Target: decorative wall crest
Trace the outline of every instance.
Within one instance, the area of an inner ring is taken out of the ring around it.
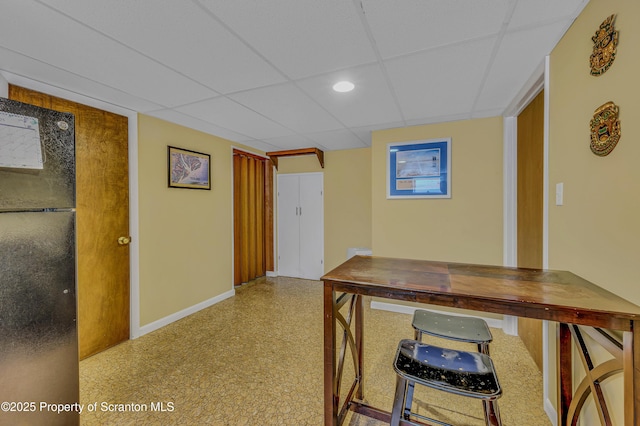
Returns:
[[[616,15],[614,14],[603,21],[592,40],[594,44],[593,48],[593,52],[590,57],[590,61],[591,75],[598,76],[604,74],[611,66],[615,58],[617,49],[619,32],[615,30],[614,25]]]
[[[593,118],[590,122],[591,136],[590,148],[593,153],[599,156],[606,156],[614,149],[621,136],[619,116],[619,107],[612,102],[607,102],[595,110]]]

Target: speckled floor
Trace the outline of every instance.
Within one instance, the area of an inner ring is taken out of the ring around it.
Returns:
[[[256,280],[237,289],[236,296],[135,340],[129,341],[82,361],[80,365],[81,403],[86,405],[81,417],[81,425],[323,425],[323,341],[322,282],[279,277]],[[501,330],[492,329],[495,338],[490,349],[504,393],[499,402],[504,426],[550,425],[542,406],[542,377],[519,338],[505,335]],[[367,309],[365,313],[365,390],[368,403],[390,410],[395,386],[395,375],[391,365],[399,339],[413,337],[410,315]],[[418,388],[414,397],[420,413],[462,426],[483,424],[481,402]],[[354,426],[376,426],[382,423],[351,413],[345,423]],[[454,347],[450,341],[431,341],[435,344]],[[462,347],[473,351],[472,346]]]

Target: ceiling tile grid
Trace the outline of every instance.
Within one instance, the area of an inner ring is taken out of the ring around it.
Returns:
[[[343,125],[296,86],[292,82],[284,85],[267,87],[243,92],[228,96],[232,99],[252,110],[267,117],[296,132],[317,132],[340,129]]]
[[[549,21],[555,21],[560,20],[570,24],[590,0],[564,0],[560,1],[556,0],[529,0],[527,1],[518,1],[513,15],[509,22],[511,30],[526,26],[549,23]]]
[[[500,32],[506,16],[512,6],[513,0],[461,0],[453,1],[431,0],[404,0],[400,6],[396,1],[383,0],[362,0],[364,11],[382,58],[386,59],[472,40],[496,35]]]
[[[162,106],[133,95],[117,88],[109,87],[99,82],[94,81],[12,51],[0,46],[0,68],[6,80],[16,85],[27,86],[30,82],[43,83],[51,87],[59,88],[91,98],[97,99],[118,106],[126,105],[128,110],[137,111],[149,111]],[[28,78],[23,77],[25,69],[29,69]]]
[[[9,14],[0,13],[0,38],[2,45],[9,44],[14,51],[66,71],[101,83],[109,87],[116,88],[164,106],[174,106],[187,101],[205,98],[216,94],[199,83],[185,77],[150,59],[136,53],[130,49],[48,8],[29,1],[11,1],[11,5],[22,19],[16,19]],[[41,34],[39,38],[25,37],[25,34]],[[161,86],[165,90],[157,90]]]
[[[336,118],[337,116],[346,127],[358,127],[372,125],[382,122],[397,121],[403,120],[402,114],[394,99],[394,95],[386,80],[385,74],[380,64],[367,65],[304,79],[297,82],[298,86]],[[331,90],[333,83],[347,79],[355,84],[354,91],[346,93],[336,93]]]
[[[496,38],[490,38],[423,52],[386,61],[386,66],[405,118],[409,121],[425,117],[444,117],[457,114],[470,114],[486,69],[490,61]]]
[[[241,133],[256,139],[266,139],[293,134],[293,132],[270,119],[259,114],[230,99],[222,97],[208,100],[176,108],[177,111],[199,118],[203,120],[231,130],[238,131],[237,129],[242,129]]]
[[[286,81],[285,77],[215,20],[201,6],[188,1],[162,0],[111,0],[107,2],[100,0],[44,0],[50,5],[69,16],[148,57],[152,58],[178,72],[220,93],[228,93]]]
[[[164,110],[151,111],[146,114],[163,120],[179,124],[186,127],[226,139],[236,141],[249,141],[254,139],[246,135],[234,132],[225,128],[187,114],[171,109],[162,109]]]
[[[0,72],[9,83],[33,81],[90,97],[124,108],[144,113],[266,151],[315,146],[329,151],[370,146],[371,130],[490,116],[502,114],[589,0],[327,0],[109,0],[6,0],[0,4]],[[356,88],[350,93],[335,93],[330,87],[341,78],[352,81]]]
[[[309,147],[313,145],[312,141],[306,137],[295,134],[288,135],[267,139],[266,138],[265,143],[274,148],[264,151],[275,151],[296,149],[301,146],[305,147]],[[326,149],[324,146],[319,148]]]
[[[354,2],[347,0],[273,0],[267,1],[245,0],[200,0],[200,2],[222,21],[227,23],[235,33],[268,59],[291,79],[297,79],[352,66],[375,61],[374,52],[363,30]]]
[[[311,134],[308,135],[308,137],[326,150],[337,150],[355,148],[361,148],[370,145],[364,142],[353,132],[347,129]]]
[[[525,30],[508,33],[501,42],[500,48],[491,66],[487,81],[477,104],[477,109],[496,109],[508,105],[526,81],[530,78],[532,73],[544,60],[545,56],[552,52],[549,46],[553,46],[558,42],[557,35],[566,30],[564,21],[560,21],[552,24]]]

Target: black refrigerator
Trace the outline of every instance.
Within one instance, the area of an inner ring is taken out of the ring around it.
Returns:
[[[79,370],[77,337],[75,195],[75,124],[73,115],[0,98],[0,404],[0,425],[11,424],[79,425]]]

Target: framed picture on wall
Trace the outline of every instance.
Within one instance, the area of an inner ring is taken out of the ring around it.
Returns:
[[[200,189],[211,190],[211,185],[210,173],[211,175],[210,155],[202,153],[174,147],[168,145],[168,186],[171,187],[193,189]]]
[[[387,144],[387,199],[406,198],[451,198],[451,138],[443,138],[420,141],[415,141],[396,143]]]

